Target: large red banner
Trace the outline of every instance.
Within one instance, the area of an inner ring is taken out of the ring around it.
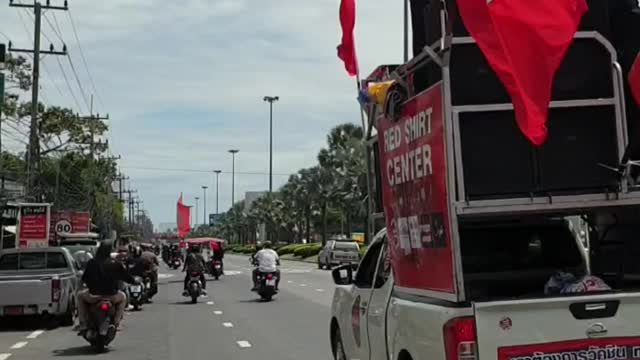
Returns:
[[[35,247],[46,247],[48,244],[49,209],[48,205],[21,205],[18,231],[19,245],[20,248]]]
[[[379,120],[378,130],[384,210],[395,282],[399,286],[413,289],[438,291],[450,293],[455,293],[447,198],[441,83],[439,83],[404,104],[398,121],[386,118]]]
[[[584,359],[613,360],[640,359],[640,338],[636,337],[618,337],[614,338],[584,339],[515,346],[498,347],[498,360],[527,360],[550,359]]]
[[[57,235],[60,233],[88,233],[90,230],[90,216],[89,212],[75,211],[57,211],[51,213],[50,232],[49,242],[52,244],[57,244]]]

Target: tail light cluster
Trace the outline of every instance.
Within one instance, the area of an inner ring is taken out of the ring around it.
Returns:
[[[60,301],[62,289],[61,288],[61,283],[60,279],[56,278],[54,278],[53,280],[52,278],[51,296],[52,302],[56,302]]]
[[[473,317],[461,317],[452,319],[444,325],[444,337],[446,356],[447,360],[477,360],[475,322]]]
[[[270,280],[273,279],[273,274],[267,274],[266,277],[266,279]]]
[[[191,276],[196,277],[200,275],[200,273],[198,272],[191,272]]]
[[[104,313],[105,312],[109,310],[109,304],[104,302],[100,304],[100,311],[101,309]]]

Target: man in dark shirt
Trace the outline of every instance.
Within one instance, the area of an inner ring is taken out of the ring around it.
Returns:
[[[78,294],[78,308],[80,325],[79,328],[80,331],[86,330],[88,325],[88,309],[91,304],[95,304],[102,299],[106,298],[110,300],[116,309],[114,324],[117,328],[123,316],[125,308],[125,294],[119,291],[119,282],[136,283],[135,279],[129,274],[123,264],[110,258],[113,247],[111,241],[103,241],[100,246],[95,257],[88,262],[82,278],[88,289],[83,291]]]
[[[130,275],[144,277],[148,276],[151,281],[151,290],[149,294],[149,298],[153,297],[157,293],[158,271],[159,263],[157,257],[153,252],[147,251],[142,251],[142,248],[137,247],[134,252],[133,257],[133,267],[130,271]]]
[[[184,281],[184,290],[183,295],[185,296],[188,294],[187,289],[190,276],[191,272],[196,272],[200,273],[200,280],[202,285],[202,289],[203,295],[207,296],[206,287],[206,281],[204,273],[206,268],[206,262],[204,258],[200,252],[199,246],[195,245],[191,245],[189,248],[189,252],[185,260],[183,271],[187,271]]]

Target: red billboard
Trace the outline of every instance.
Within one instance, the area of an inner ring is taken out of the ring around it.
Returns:
[[[384,209],[395,281],[397,286],[412,289],[437,291],[451,293],[455,293],[452,253],[447,200],[446,173],[441,85],[438,83],[410,100],[402,106],[401,112],[398,120],[383,118],[378,122],[378,136]]]
[[[49,243],[53,244],[57,244],[57,234],[62,233],[88,233],[90,230],[90,216],[89,212],[73,211],[56,211],[51,214]]]
[[[49,214],[49,204],[26,204],[20,205],[18,230],[19,248],[44,247],[48,246]]]

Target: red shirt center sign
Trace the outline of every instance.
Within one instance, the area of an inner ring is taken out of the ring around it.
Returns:
[[[46,247],[48,244],[49,212],[49,205],[23,205],[20,207],[19,228],[18,235],[20,248],[31,247]]]
[[[378,124],[378,129],[383,197],[386,223],[392,258],[392,263],[396,284],[401,287],[454,293],[454,283],[447,199],[445,157],[441,85],[438,83],[410,100],[402,106],[400,119],[396,121],[386,118],[381,119]]]

